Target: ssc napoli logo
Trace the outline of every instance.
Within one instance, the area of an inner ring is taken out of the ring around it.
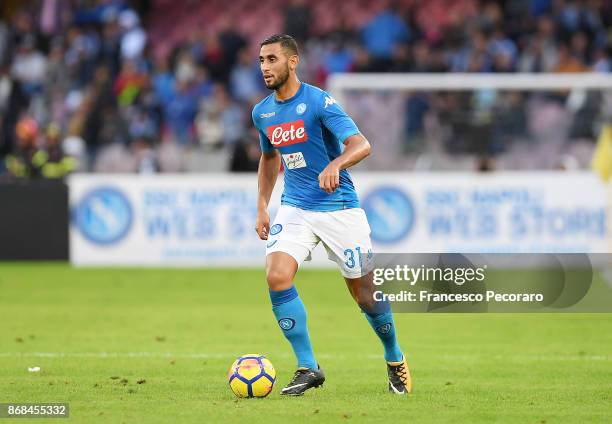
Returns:
[[[372,231],[371,236],[374,241],[381,243],[391,244],[403,239],[411,230],[415,221],[414,208],[412,202],[405,192],[393,186],[383,186],[372,190],[365,198],[363,202],[363,208],[365,211]]]
[[[391,330],[391,323],[386,323],[376,328],[376,331],[381,334],[388,334]]]
[[[302,115],[306,110],[307,109],[307,105],[305,103],[301,103],[296,106],[296,112],[298,115]]]
[[[131,227],[133,218],[132,209],[128,200],[125,195],[115,188],[107,187],[92,190],[83,197],[74,210],[74,223],[86,239],[95,244],[111,244],[119,241],[126,236]]]
[[[295,320],[290,318],[281,318],[278,322],[278,323],[282,330],[287,331],[291,330],[295,325]]]
[[[272,226],[270,230],[270,235],[275,235],[281,232],[283,227],[282,226],[281,224],[276,224]]]

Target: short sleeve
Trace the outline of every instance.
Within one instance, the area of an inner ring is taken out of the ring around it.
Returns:
[[[354,121],[350,118],[331,95],[325,92],[318,102],[318,109],[319,117],[323,125],[342,143],[350,136],[357,134],[360,132]]]
[[[257,112],[253,108],[252,115],[252,120],[255,127],[258,130],[261,150],[264,153],[271,153],[274,149],[267,136],[265,132],[262,131],[258,124],[256,117]]]

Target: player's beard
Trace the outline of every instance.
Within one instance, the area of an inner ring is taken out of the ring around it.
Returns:
[[[273,90],[277,90],[285,84],[289,78],[289,67],[287,66],[284,71],[283,73],[279,74],[279,76],[273,80],[275,81],[270,84],[271,85],[267,85],[267,88]]]

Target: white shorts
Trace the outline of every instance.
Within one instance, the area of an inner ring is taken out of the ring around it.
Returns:
[[[266,255],[275,252],[284,252],[292,256],[297,262],[299,267],[304,260],[311,260],[311,253],[318,243],[322,242],[327,252],[329,259],[337,263],[341,270],[343,276],[349,278],[358,278],[366,274],[372,254],[372,247],[370,237],[370,229],[364,209],[354,208],[328,212],[310,211],[282,204],[271,227],[266,249]]]

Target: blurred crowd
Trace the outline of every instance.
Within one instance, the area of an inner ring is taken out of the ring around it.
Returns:
[[[60,178],[72,171],[115,172],[256,171],[259,154],[257,134],[250,121],[250,107],[268,93],[260,77],[257,55],[260,40],[274,32],[286,32],[298,38],[302,53],[301,79],[324,87],[330,73],[347,72],[612,72],[612,0],[517,0],[499,1],[455,0],[348,0],[334,4],[320,0],[264,0],[256,2],[238,0],[229,5],[219,0],[39,0],[27,1],[5,0],[0,4],[0,176]],[[402,133],[406,146],[420,129],[422,118],[431,104],[421,96],[405,102],[406,118]],[[492,154],[503,151],[504,137],[499,136],[475,153]],[[498,129],[502,132],[514,132],[521,124],[506,118]],[[447,99],[442,108],[449,114],[463,107],[457,99]],[[517,94],[505,98],[506,107],[518,109]]]

